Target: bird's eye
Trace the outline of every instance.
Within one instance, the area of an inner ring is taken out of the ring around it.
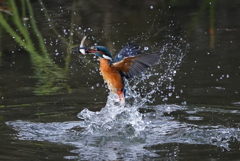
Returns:
[[[99,51],[99,49],[98,48],[94,48],[95,51]]]

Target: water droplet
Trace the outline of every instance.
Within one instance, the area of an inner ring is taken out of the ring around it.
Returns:
[[[167,98],[163,98],[162,101],[167,101],[169,99]]]
[[[155,85],[155,83],[153,82],[149,82],[150,85]]]
[[[145,52],[146,51],[150,49],[148,47],[144,47]]]
[[[153,9],[153,6],[150,6],[150,9]]]
[[[185,105],[187,105],[187,103],[188,102],[184,101],[180,104]]]

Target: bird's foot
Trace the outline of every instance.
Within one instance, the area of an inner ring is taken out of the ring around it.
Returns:
[[[125,100],[124,93],[122,91],[118,93],[120,104],[120,106],[124,106],[125,104]]]

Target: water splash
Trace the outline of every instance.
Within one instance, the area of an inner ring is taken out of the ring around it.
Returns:
[[[108,95],[108,100],[105,107],[100,110],[102,111],[93,112],[87,109],[82,110],[78,115],[79,118],[84,120],[81,125],[85,130],[84,133],[86,134],[90,133],[98,136],[101,135],[115,137],[124,137],[129,138],[138,137],[141,135],[141,131],[143,131],[148,123],[143,120],[143,116],[138,110],[140,104],[134,104],[133,106],[127,102],[131,102],[131,98],[133,99],[132,97],[128,96],[125,103],[119,102],[119,99],[116,94],[110,92],[109,97]],[[134,96],[136,99],[136,95],[131,95]],[[142,102],[138,102],[142,104],[144,103]]]
[[[141,115],[133,110],[133,114],[138,114],[138,116],[128,116],[124,118],[112,119],[110,109],[104,109],[109,112],[110,118],[105,117],[100,120],[101,111],[96,114],[98,118],[92,118],[94,117],[91,112],[84,110],[87,114],[92,126],[92,120],[106,122],[106,124],[102,124],[103,129],[100,127],[87,127],[87,121],[40,123],[19,120],[6,122],[6,124],[18,132],[15,136],[16,139],[25,140],[47,141],[56,143],[72,145],[78,148],[70,152],[78,154],[77,160],[146,160],[168,156],[166,160],[176,160],[180,149],[176,146],[180,144],[185,145],[206,145],[211,150],[209,145],[215,146],[210,153],[216,151],[216,147],[227,151],[231,150],[235,151],[240,147],[236,146],[237,149],[230,149],[235,147],[230,145],[235,141],[240,141],[240,128],[228,127],[221,125],[216,126],[215,123],[202,124],[200,120],[196,120],[195,124],[185,122],[181,119],[176,119],[170,114],[179,111],[179,113],[184,112],[191,114],[193,116],[198,114],[198,110],[193,114],[191,107],[172,105],[159,105],[155,106],[141,107],[146,109],[150,109],[152,110]],[[136,124],[143,129],[138,129],[141,133],[136,133],[131,126],[128,131],[125,123],[120,124],[120,122],[127,120],[133,124]],[[113,108],[122,116],[127,116],[121,112],[131,110],[123,107],[120,109]],[[230,113],[233,114],[231,110],[220,111],[226,114]],[[201,108],[200,114],[206,110],[207,113],[208,108]],[[133,120],[127,117],[139,118],[139,121]],[[105,121],[104,119],[113,120],[111,127],[109,121]],[[212,108],[212,110],[216,109],[216,113],[220,113],[218,108]],[[239,112],[235,113],[236,117],[239,115]],[[200,125],[196,125],[196,122],[200,122]],[[95,133],[90,133],[90,129],[94,132]],[[204,116],[203,120],[208,118]],[[97,121],[95,125],[99,125]],[[114,128],[114,126],[118,126],[118,128]],[[205,148],[202,149],[204,152]]]

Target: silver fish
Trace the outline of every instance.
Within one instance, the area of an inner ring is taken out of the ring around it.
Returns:
[[[80,47],[79,51],[83,54],[84,54],[85,56],[86,52],[84,48],[84,43],[87,37],[88,36],[84,36],[82,39],[79,47]]]

